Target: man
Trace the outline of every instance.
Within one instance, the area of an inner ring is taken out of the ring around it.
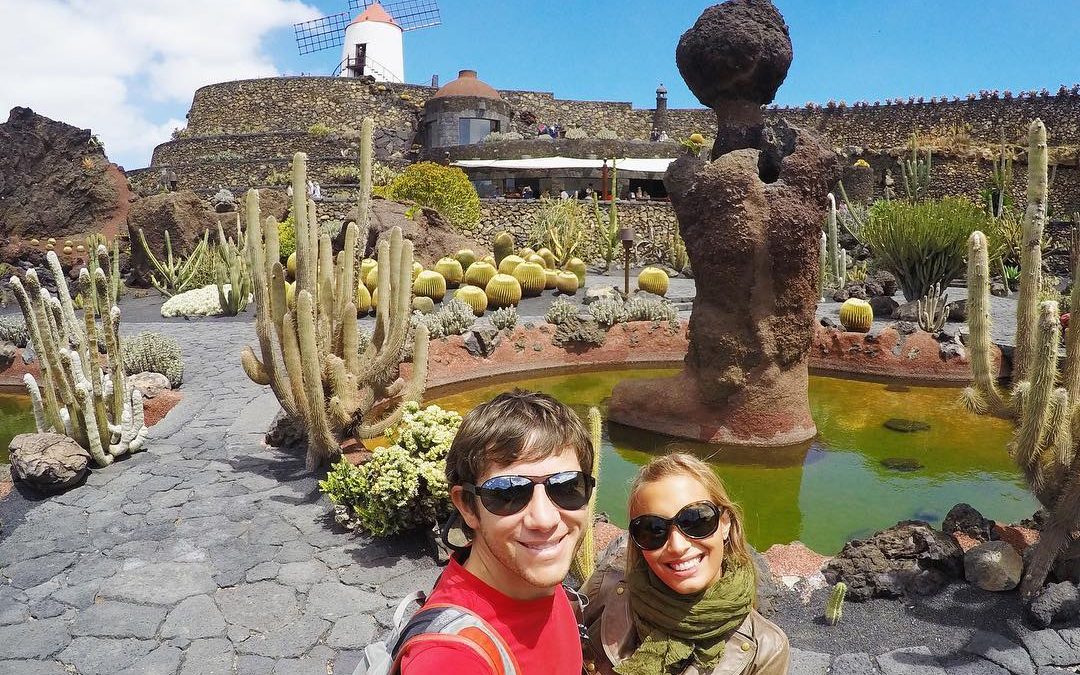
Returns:
[[[493,668],[474,645],[438,640],[404,644],[400,668],[403,675],[494,675],[507,671],[522,675],[580,675],[582,667],[582,654],[575,615],[562,585],[585,524],[593,480],[582,467],[591,467],[593,450],[587,429],[572,410],[548,395],[517,390],[501,395],[466,414],[447,457],[446,469],[451,499],[472,542],[463,555],[453,557],[424,607],[444,603],[465,608],[485,621],[509,649],[508,668]]]

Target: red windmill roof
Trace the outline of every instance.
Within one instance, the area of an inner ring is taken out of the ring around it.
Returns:
[[[366,9],[352,21],[350,25],[366,21],[370,21],[386,23],[397,26],[390,14],[376,1]]]

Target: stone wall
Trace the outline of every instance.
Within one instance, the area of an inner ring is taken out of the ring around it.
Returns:
[[[526,157],[552,157],[556,156],[600,159],[613,157],[654,158],[672,158],[682,154],[681,146],[673,142],[662,143],[637,140],[583,139],[552,138],[546,135],[532,139],[426,149],[421,154],[422,158],[434,161],[469,159],[510,159]]]

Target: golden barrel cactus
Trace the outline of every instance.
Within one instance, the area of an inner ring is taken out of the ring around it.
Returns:
[[[518,250],[517,255],[523,259],[527,260],[530,255],[534,255],[536,253],[535,250],[530,247],[524,247]]]
[[[552,290],[557,288],[557,279],[558,271],[553,269],[545,269],[545,290]]]
[[[482,289],[486,287],[487,283],[498,273],[494,265],[484,261],[479,261],[474,263],[465,271],[464,280],[465,284],[476,286]]]
[[[422,264],[416,261],[412,262],[412,280],[415,282],[419,275],[424,269]]]
[[[662,269],[655,267],[645,267],[639,274],[637,281],[638,288],[644,291],[661,296],[665,296],[669,285],[669,281],[667,273]]]
[[[561,294],[571,295],[575,294],[579,287],[579,280],[577,275],[569,271],[559,271],[556,276],[556,287]]]
[[[498,270],[500,274],[505,274],[509,275],[513,273],[514,269],[519,265],[525,262],[524,259],[516,255],[508,255],[501,260],[498,266]]]
[[[285,286],[286,294],[286,306],[291,311],[295,311],[295,283],[286,282]]]
[[[287,273],[287,278],[291,280],[295,280],[296,276],[296,266],[297,262],[296,253],[294,252],[288,256],[286,265]]]
[[[535,253],[525,257],[526,262],[531,262],[539,264],[543,268],[547,268],[546,260],[542,257]]]
[[[363,277],[365,285],[369,291],[374,292],[378,281],[378,267],[377,264],[370,268],[369,272]]]
[[[355,302],[358,315],[361,316],[366,315],[367,313],[373,306],[371,294],[363,283],[358,283],[355,298]]]
[[[429,297],[435,302],[440,302],[446,294],[447,288],[446,280],[442,275],[435,271],[429,270],[423,270],[419,274],[413,284],[413,293],[418,296]]]
[[[534,297],[540,295],[546,286],[546,276],[542,264],[531,262],[524,262],[514,267],[513,276],[521,285],[523,295],[527,297]]]
[[[434,265],[434,270],[443,276],[446,281],[448,287],[455,288],[461,284],[464,276],[464,272],[461,263],[456,259],[449,257],[443,257]]]
[[[537,250],[536,254],[545,260],[545,267],[549,269],[555,269],[557,264],[555,256],[547,247]]]
[[[520,301],[522,296],[522,289],[518,280],[511,275],[498,273],[486,285],[485,290],[490,306],[498,308],[517,305]]]
[[[574,256],[566,263],[565,268],[566,271],[573,272],[578,278],[578,286],[581,287],[585,285],[586,266],[583,260]]]
[[[365,283],[371,270],[375,268],[377,264],[376,260],[369,258],[365,258],[361,261],[360,268],[359,279]]]
[[[481,316],[485,313],[488,303],[488,298],[484,289],[476,286],[466,284],[460,287],[454,294],[454,298],[460,300],[470,306],[476,316]]]
[[[843,303],[840,309],[840,321],[846,331],[867,333],[870,329],[873,321],[873,313],[872,308],[867,301],[856,298],[850,298]]]
[[[477,259],[475,252],[470,249],[461,249],[455,253],[453,257],[459,262],[463,270],[466,271]]]
[[[504,231],[495,236],[493,243],[494,265],[498,266],[506,256],[511,255],[514,250],[514,240],[510,233]]]

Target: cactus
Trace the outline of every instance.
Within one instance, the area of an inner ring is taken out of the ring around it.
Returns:
[[[612,297],[605,297],[589,305],[589,311],[599,325],[608,328],[618,323],[623,323],[627,321],[628,317],[627,311],[625,306],[619,299]]]
[[[89,288],[84,288],[95,308],[95,313],[99,316],[104,316],[118,300],[121,278],[119,268],[120,253],[118,240],[114,238],[112,248],[112,257],[108,254],[109,249],[105,245],[105,238],[100,235],[92,235],[87,237],[87,250],[92,251],[93,255],[88,256],[87,265],[89,284]],[[97,278],[97,269],[102,270],[106,277],[104,293],[99,294],[97,285],[93,280]]]
[[[485,313],[488,303],[488,299],[484,289],[473,285],[463,285],[454,293],[454,299],[465,303],[470,306],[475,316],[481,316]]]
[[[154,372],[164,375],[174,389],[180,386],[183,380],[184,369],[180,344],[174,338],[155,332],[142,332],[132,337],[125,339],[121,349],[123,366],[126,373]]]
[[[406,402],[419,400],[425,386],[428,334],[422,325],[412,332],[413,370],[407,380],[399,376],[401,353],[408,332],[411,297],[412,242],[404,239],[399,228],[392,228],[379,244],[375,327],[369,345],[360,353],[354,290],[359,228],[355,222],[346,226],[344,250],[333,257],[329,235],[318,236],[315,203],[306,198],[306,154],[296,153],[292,165],[293,211],[296,217],[297,274],[295,311],[286,306],[284,269],[280,262],[276,225],[269,218],[265,228],[260,213],[258,191],[248,190],[245,206],[249,258],[255,279],[256,331],[261,356],[245,346],[240,359],[246,374],[257,384],[269,385],[288,416],[305,427],[308,442],[306,464],[313,471],[340,454],[340,443],[348,436],[360,441],[380,435],[400,419]],[[394,400],[388,407],[379,404]]]
[[[444,257],[437,261],[434,267],[434,271],[443,276],[447,287],[451,288],[455,288],[459,286],[463,280],[464,272],[462,264],[454,258]]]
[[[580,288],[585,286],[585,278],[587,270],[586,266],[583,260],[575,257],[570,259],[566,264],[564,268],[567,271],[572,272],[578,277],[578,287]]]
[[[151,273],[151,283],[163,296],[170,297],[191,288],[196,274],[204,256],[208,254],[208,243],[209,231],[205,232],[201,241],[186,258],[180,258],[174,257],[169,230],[165,230],[166,261],[162,262],[158,260],[147,244],[143,230],[139,228],[139,239],[145,255],[155,271]]]
[[[13,316],[0,317],[0,341],[9,342],[20,348],[25,347],[28,343],[30,338],[26,322]]]
[[[925,159],[921,158],[913,139],[911,145],[911,155],[909,159],[897,158],[902,178],[902,184],[907,198],[911,201],[919,201],[927,198],[932,166],[932,150],[927,147]]]
[[[412,265],[411,280],[413,282],[415,282],[421,272],[425,271],[423,267],[419,262],[414,261]]]
[[[873,320],[873,309],[867,301],[856,298],[850,298],[843,303],[840,309],[839,316],[842,325],[846,331],[868,333],[871,327]]]
[[[363,257],[366,253],[366,248],[369,236],[371,211],[370,203],[372,187],[373,161],[373,132],[374,122],[372,117],[366,116],[362,119],[359,156],[360,168],[360,176],[358,202],[357,242],[358,246],[357,255]]]
[[[472,264],[476,262],[477,258],[475,252],[470,249],[461,249],[455,253],[453,257],[459,262],[464,272],[467,271]]]
[[[596,503],[597,499],[601,465],[602,429],[603,423],[600,411],[597,407],[590,407],[588,414],[588,424],[593,454],[593,462],[589,472],[595,482],[588,506],[586,522],[579,545],[572,562],[572,572],[579,579],[583,581],[588,579],[595,571],[596,556],[594,530]]]
[[[819,297],[821,301],[825,301],[824,292],[826,285],[826,278],[828,275],[827,238],[825,231],[821,232],[819,244],[819,262],[818,291]]]
[[[515,268],[519,265],[525,262],[523,258],[514,254],[510,254],[503,258],[498,265],[498,272],[502,274],[512,274]]]
[[[555,300],[549,308],[545,316],[547,323],[558,325],[578,316],[579,314],[579,307],[574,303],[560,297]]]
[[[435,310],[435,305],[433,300],[429,297],[416,295],[412,298],[411,307],[413,313],[418,312],[422,314],[432,314]],[[436,337],[435,333],[431,333],[429,337]]]
[[[366,287],[373,294],[378,284],[379,275],[377,262],[376,265],[372,266],[364,278],[364,283]],[[415,280],[415,275],[410,274],[412,280]]]
[[[354,302],[357,310],[358,316],[364,316],[371,310],[373,302],[371,294],[363,283],[358,283],[357,285]]]
[[[491,313],[490,319],[494,327],[499,330],[511,330],[516,326],[518,319],[518,314],[515,307],[511,307],[500,308]]]
[[[512,275],[520,284],[522,290],[522,294],[526,297],[532,297],[539,296],[545,288],[546,284],[546,277],[542,264],[530,262],[523,262],[514,268]]]
[[[664,270],[654,267],[645,267],[639,274],[637,281],[637,287],[641,290],[661,296],[665,296],[669,285],[668,275]]]
[[[544,261],[545,268],[554,270],[556,268],[557,264],[555,256],[552,251],[545,247],[543,247],[537,250],[536,255],[540,256]]]
[[[535,255],[536,251],[530,247],[523,247],[517,251],[516,255],[517,255],[524,260],[527,260],[531,255]]]
[[[370,258],[363,258],[360,264],[360,271],[358,277],[361,283],[365,284],[368,289],[369,293],[374,288],[368,287],[366,285],[366,281],[371,271],[377,267],[377,261]],[[295,268],[292,275],[295,279]]]
[[[579,278],[574,272],[566,271],[561,271],[556,274],[556,287],[561,294],[570,295],[574,295],[579,287]]]
[[[287,279],[291,281],[291,280],[295,280],[296,272],[296,255],[295,251],[288,256],[286,265]]]
[[[525,256],[525,262],[535,263],[541,266],[542,269],[547,269],[547,261],[541,256],[535,253]]]
[[[624,305],[628,321],[669,322],[678,319],[678,310],[668,301],[657,299],[648,299],[641,297],[636,297]]]
[[[498,264],[495,259],[493,255],[486,255],[480,259],[480,262],[484,262],[488,264],[493,268],[497,268]]]
[[[424,270],[419,275],[413,283],[412,288],[414,294],[420,296],[429,297],[435,302],[441,302],[447,291],[447,283],[444,277],[436,271]]]
[[[482,289],[486,287],[487,283],[498,273],[495,267],[487,262],[479,261],[474,263],[465,271],[464,280],[465,284],[476,286]]]
[[[219,302],[225,316],[235,316],[246,309],[252,293],[252,278],[249,261],[246,251],[246,239],[241,232],[238,217],[237,222],[237,241],[226,239],[222,226],[218,223],[218,245],[216,249],[218,256],[215,260],[214,269],[215,284],[218,290]],[[226,292],[225,285],[229,287]]]
[[[53,250],[45,256],[57,286],[57,296],[53,297],[41,287],[36,270],[27,270],[24,285],[17,277],[11,277],[11,285],[23,314],[33,347],[40,360],[41,382],[29,374],[23,377],[30,395],[38,432],[51,431],[68,435],[88,451],[98,466],[109,465],[115,457],[142,449],[146,436],[141,393],[128,384],[124,369],[119,334],[120,310],[114,305],[103,315],[99,326],[94,302],[85,303],[82,320],[76,318],[74,306],[59,259]],[[110,297],[104,268],[109,268],[107,257],[103,265],[95,269],[95,281],[100,298]],[[108,378],[99,365],[99,330],[104,340]],[[80,273],[80,284],[86,288],[90,282],[89,271],[84,267]]]
[[[522,296],[522,289],[519,281],[514,276],[499,273],[495,275],[486,285],[485,290],[490,306],[498,308],[517,305],[520,301]]]
[[[847,586],[844,582],[839,582],[832,587],[826,604],[825,613],[826,622],[832,627],[838,624],[842,617],[843,604],[846,596]]]
[[[514,253],[514,241],[512,236],[509,232],[503,231],[496,235],[493,242],[493,251],[495,262],[495,266],[499,266],[504,258]]]
[[[835,288],[841,289],[845,287],[847,281],[846,276],[847,265],[846,252],[838,243],[837,216],[835,198],[830,192],[828,196],[829,205],[827,219],[827,226],[825,230],[827,249],[828,271],[827,284]]]
[[[618,217],[616,202],[617,188],[616,190],[617,176],[616,162],[613,158],[610,174],[610,193],[612,197],[608,211],[606,225],[600,211],[598,196],[595,192],[592,196],[593,216],[597,233],[596,238],[600,245],[600,254],[605,262],[605,272],[609,271],[616,252],[620,244],[619,236]]]
[[[940,283],[936,283],[926,295],[917,301],[918,324],[921,329],[927,332],[935,333],[941,330],[946,322],[949,312],[948,293],[941,294]]]
[[[552,290],[557,289],[558,271],[554,269],[544,269],[545,279],[545,290]],[[576,276],[575,278],[575,286],[576,284]]]

